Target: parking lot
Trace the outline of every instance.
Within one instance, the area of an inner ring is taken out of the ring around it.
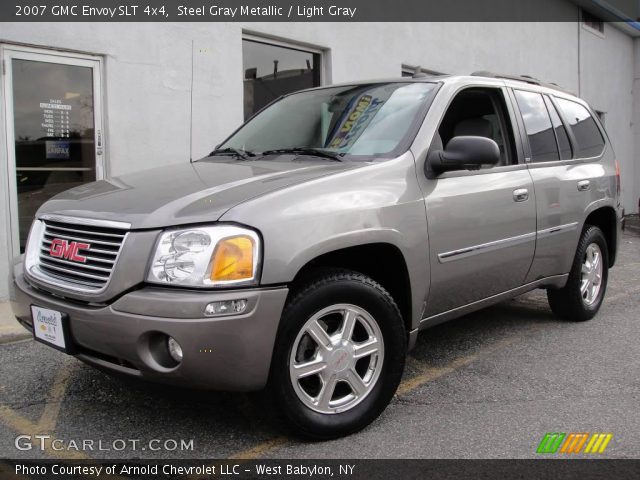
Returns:
[[[29,340],[0,345],[0,458],[455,458],[532,458],[545,432],[608,432],[614,435],[603,457],[638,458],[640,443],[640,236],[624,235],[618,265],[611,271],[607,295],[602,310],[594,320],[581,324],[564,322],[552,316],[543,292],[535,292],[423,332],[409,358],[404,379],[393,402],[376,422],[355,436],[328,442],[303,442],[287,434],[257,395],[190,391],[113,378],[41,344]],[[29,435],[18,441],[22,449],[15,447],[17,435]],[[43,443],[33,435],[47,435]]]

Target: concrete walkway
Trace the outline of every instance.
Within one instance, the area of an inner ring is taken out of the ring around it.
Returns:
[[[16,321],[8,301],[4,302],[0,302],[0,344],[31,338],[32,334]]]
[[[628,215],[625,219],[625,228],[632,234],[640,234],[640,215]]]

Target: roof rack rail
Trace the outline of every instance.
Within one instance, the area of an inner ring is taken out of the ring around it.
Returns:
[[[503,74],[487,71],[477,71],[472,73],[471,72],[471,76],[478,76],[483,77],[505,79],[519,81],[552,89],[575,95],[574,93],[562,87],[555,83],[549,82],[544,82],[540,80],[529,75],[515,75]]]

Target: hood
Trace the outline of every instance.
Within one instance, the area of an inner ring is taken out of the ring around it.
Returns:
[[[308,159],[296,161],[294,156],[282,156],[268,160],[252,160],[240,161],[227,158],[209,158],[197,162],[161,167],[94,182],[70,189],[50,199],[38,211],[38,216],[46,213],[127,222],[131,224],[133,229],[158,228],[184,224],[216,221],[229,209],[245,201],[288,186],[297,184],[323,176],[364,165],[352,162],[344,163]]]

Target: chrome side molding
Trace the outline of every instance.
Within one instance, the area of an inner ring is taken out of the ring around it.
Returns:
[[[536,232],[532,232],[521,235],[507,238],[468,247],[438,254],[439,263],[444,263],[491,251],[524,243],[534,240],[536,236]]]
[[[438,259],[440,263],[444,263],[491,251],[502,248],[518,245],[532,240],[546,238],[561,233],[565,233],[571,231],[576,230],[578,226],[578,221],[570,223],[528,233],[521,235],[463,248],[438,254]]]

